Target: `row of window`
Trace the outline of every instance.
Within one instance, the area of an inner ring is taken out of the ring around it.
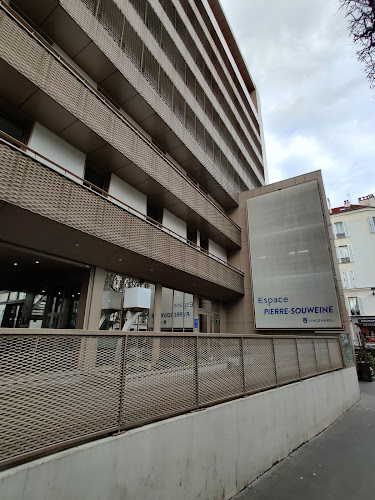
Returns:
[[[101,23],[128,56],[144,75],[150,85],[154,87],[165,102],[202,147],[211,159],[215,162],[215,166],[222,172],[237,191],[244,191],[249,188],[228,160],[226,156],[213,139],[168,76],[142,41],[120,10],[112,0],[104,0],[97,5],[96,0],[85,0],[85,2]],[[187,67],[184,60],[180,60],[181,64],[176,64],[176,47],[168,33],[164,29],[161,44],[162,49],[175,65],[177,71],[183,67],[185,74],[185,82],[218,131],[221,129],[221,138],[231,140],[230,149],[245,171],[250,177],[255,185],[259,185],[257,178],[240,151],[236,142],[232,137],[207,99],[203,90],[196,81],[194,74],[190,71],[189,76],[186,72]],[[249,148],[250,153],[253,148]]]
[[[350,235],[349,226],[347,221],[342,221],[334,223],[333,227],[334,231],[334,235],[336,239],[344,238],[346,237],[350,237]],[[369,229],[371,233],[375,233],[375,217],[373,216],[368,216],[368,221]]]
[[[135,278],[124,276],[110,272],[106,272],[102,301],[100,325],[100,330],[145,331],[154,331],[155,284]],[[192,332],[194,327],[193,306],[193,295],[188,293],[163,287],[161,301],[161,331]]]
[[[83,179],[88,183],[84,183],[89,189],[96,190],[105,195],[109,190],[111,179],[111,174],[104,174],[90,159],[86,158],[86,162],[84,166]],[[20,142],[27,142],[28,135],[32,125],[26,126],[4,113],[0,112],[0,130]],[[191,242],[197,245],[203,250],[207,252],[209,251],[208,237],[201,235],[198,241],[198,230],[193,226],[187,225],[185,237]],[[163,208],[154,206],[147,201],[146,216],[163,225],[164,223],[163,217],[164,213]],[[69,169],[69,165],[60,165],[62,166]],[[46,142],[49,139],[45,138]]]

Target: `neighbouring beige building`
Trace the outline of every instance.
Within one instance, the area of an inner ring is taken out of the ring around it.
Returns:
[[[375,198],[372,194],[358,199],[358,204],[352,204],[347,200],[343,206],[331,209],[331,219],[335,237],[335,243],[341,278],[343,282],[345,300],[350,322],[350,327],[354,340],[358,342],[360,333],[363,333],[368,340],[375,341]]]

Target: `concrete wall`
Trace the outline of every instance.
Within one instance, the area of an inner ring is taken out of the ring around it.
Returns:
[[[147,214],[147,196],[140,192],[136,189],[121,179],[117,175],[112,174],[108,193],[138,211],[145,215]],[[122,205],[119,203],[120,207]]]
[[[222,260],[226,262],[227,262],[227,254],[226,250],[210,239],[209,240],[209,244],[208,249],[209,253],[210,253],[216,256]]]
[[[170,212],[168,210],[164,209],[163,214],[163,225],[169,229],[170,229],[176,233],[184,238],[186,238],[187,234],[187,223],[184,221],[180,219]]]
[[[0,473],[0,484],[1,500],[121,500],[194,500],[221,500],[229,499],[266,470],[331,424],[360,398],[355,367],[324,375],[226,403],[204,410],[177,417],[74,448]]]
[[[80,151],[40,124],[36,122],[34,126],[28,146],[32,149],[66,169],[80,177],[84,176],[85,163],[86,155]],[[49,162],[42,159],[36,156],[37,160],[47,165],[61,173],[62,171]],[[72,177],[76,181],[78,180]]]

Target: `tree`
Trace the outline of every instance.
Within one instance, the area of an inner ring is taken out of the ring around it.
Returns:
[[[357,48],[356,52],[358,60],[364,65],[364,70],[369,81],[371,89],[375,89],[375,0],[339,0],[342,8],[346,9],[346,15],[349,25],[349,31]]]

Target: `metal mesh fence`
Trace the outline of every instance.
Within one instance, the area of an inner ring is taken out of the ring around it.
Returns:
[[[27,333],[21,332],[0,334],[0,466],[4,466],[78,442],[216,403],[341,368],[343,364],[339,339],[335,337],[281,337],[204,335],[134,334],[65,332],[59,333]]]

